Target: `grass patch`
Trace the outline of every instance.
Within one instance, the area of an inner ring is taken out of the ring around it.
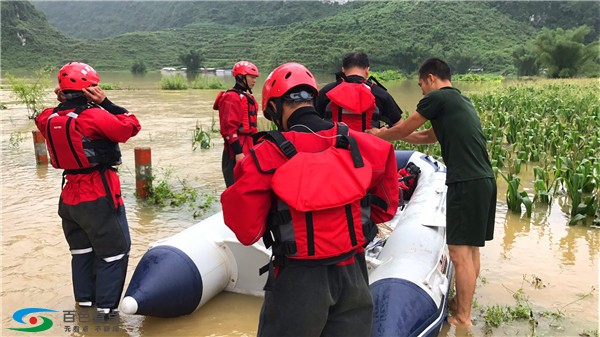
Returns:
[[[226,84],[217,78],[217,77],[199,76],[191,83],[191,88],[196,89],[224,89]]]
[[[399,71],[395,70],[385,70],[379,72],[373,71],[369,72],[369,75],[372,76],[381,82],[385,82],[402,81],[407,79],[407,76],[403,73]]]
[[[103,90],[121,90],[124,89],[117,84],[113,83],[108,82],[110,83],[99,83],[98,86]]]
[[[164,76],[161,78],[160,85],[161,89],[166,90],[184,90],[188,89],[189,86],[187,81],[182,75],[178,74],[174,76]]]

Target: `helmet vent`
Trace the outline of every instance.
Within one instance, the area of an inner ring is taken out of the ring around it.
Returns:
[[[288,72],[285,76],[284,78],[287,79],[291,76],[292,73],[290,72]]]
[[[306,72],[308,76],[312,78],[313,77],[311,73],[307,71],[308,72]]]
[[[71,78],[70,80],[72,83],[76,83],[76,81],[75,80]]]
[[[275,86],[276,80],[274,80],[271,85],[273,88]]]
[[[81,78],[81,80],[86,81],[87,81],[86,78]]]

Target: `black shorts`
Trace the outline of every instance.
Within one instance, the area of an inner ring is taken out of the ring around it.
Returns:
[[[481,247],[485,245],[485,241],[493,240],[497,192],[496,181],[492,178],[484,178],[482,179],[472,180],[448,184],[447,199],[446,205],[447,205],[446,223],[447,227],[447,244],[452,245],[464,245]]]

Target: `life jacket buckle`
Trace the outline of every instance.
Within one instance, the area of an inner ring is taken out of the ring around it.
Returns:
[[[278,145],[280,146],[279,147],[283,153],[287,158],[291,158],[298,153],[293,143],[288,140],[287,140]]]

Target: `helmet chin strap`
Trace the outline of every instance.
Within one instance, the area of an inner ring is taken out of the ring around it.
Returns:
[[[70,91],[63,91],[63,95],[65,96],[66,100],[72,100],[81,97],[85,96],[84,95],[82,91],[74,91],[68,90]]]
[[[246,75],[239,75],[237,76],[241,77],[241,81],[242,83],[250,94],[253,94],[252,91],[249,86],[247,80]]]
[[[270,120],[276,125],[278,130],[281,131],[285,131],[283,127],[283,113],[282,115],[283,108],[282,99],[280,98],[276,98],[272,100],[275,104],[275,108],[271,105],[270,104],[264,112],[265,113],[265,117]]]

